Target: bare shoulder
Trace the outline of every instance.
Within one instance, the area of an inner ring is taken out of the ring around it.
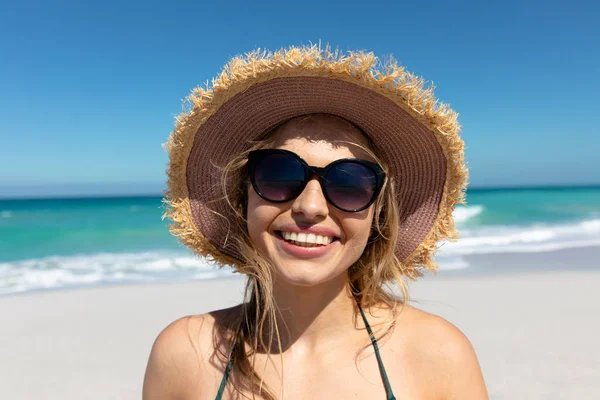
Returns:
[[[419,360],[420,366],[426,370],[428,379],[433,380],[427,383],[438,388],[442,399],[467,399],[480,400],[488,398],[487,392],[479,363],[472,344],[464,334],[455,326],[446,320],[440,317],[407,305],[406,304],[397,317],[397,330],[404,333],[401,336],[412,359]]]
[[[198,398],[201,388],[212,392],[211,388],[217,386],[226,363],[219,354],[228,352],[226,343],[220,339],[220,327],[225,326],[238,311],[240,306],[200,315],[186,316],[175,321],[162,330],[153,344],[145,374],[143,389],[143,400],[166,399],[177,399]]]

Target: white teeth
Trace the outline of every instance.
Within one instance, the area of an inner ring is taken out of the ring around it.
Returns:
[[[295,242],[300,245],[304,246],[312,244],[317,245],[328,245],[333,241],[333,237],[327,236],[318,235],[311,233],[306,234],[302,232],[299,233],[282,231],[281,233],[283,237],[287,241],[291,241]]]

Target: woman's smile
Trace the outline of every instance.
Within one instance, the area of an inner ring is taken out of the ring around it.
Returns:
[[[326,255],[333,249],[337,242],[329,242],[326,244],[321,244],[305,242],[301,241],[289,240],[282,238],[279,241],[280,248],[287,253],[292,256],[300,258],[307,258],[320,257]],[[299,235],[307,236],[306,235],[301,232]]]
[[[335,247],[340,238],[334,235],[330,229],[317,226],[313,226],[307,229],[303,229],[293,226],[288,226],[280,230],[275,231],[279,239],[278,244],[280,249],[292,256],[300,258],[307,258],[320,257],[325,255]]]
[[[297,245],[305,247],[316,247],[329,245],[333,240],[334,238],[330,236],[324,236],[312,233],[306,233],[302,232],[298,233],[294,232],[280,232],[281,237],[286,241],[291,243]]]

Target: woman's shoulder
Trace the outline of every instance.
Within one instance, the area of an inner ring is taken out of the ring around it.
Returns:
[[[413,306],[407,304],[400,306],[396,316],[396,325],[406,329],[410,327],[409,332],[415,333],[415,336],[426,338],[433,341],[440,340],[446,342],[450,339],[451,343],[459,342],[463,343],[466,338],[464,334],[454,325],[445,319],[437,315],[429,313]]]
[[[471,344],[463,332],[454,325],[442,317],[429,313],[409,305],[404,305],[401,310],[397,313],[396,320],[396,328],[403,333],[404,339],[410,342],[413,348],[425,351],[431,351],[435,355],[440,357],[449,356],[457,356],[453,353],[468,353],[473,350]]]
[[[405,304],[396,315],[395,337],[404,349],[406,354],[428,373],[427,375],[435,378],[437,387],[441,388],[443,394],[457,393],[466,398],[474,398],[481,399],[487,396],[482,374],[476,354],[471,343],[464,333],[444,318]],[[470,392],[473,396],[469,397]]]
[[[172,357],[179,359],[184,359],[189,355],[200,356],[205,355],[209,349],[214,352],[217,339],[221,342],[221,336],[229,326],[233,324],[241,309],[241,304],[230,308],[218,310],[203,314],[185,316],[176,320],[171,323],[160,332],[155,341],[153,346],[153,350],[159,350],[162,354],[167,353]]]
[[[227,362],[224,356],[230,352],[230,343],[225,338],[229,329],[241,312],[241,305],[226,309],[219,310],[204,314],[186,316],[178,319],[170,324],[159,333],[153,345],[147,367],[144,382],[143,396],[144,400],[178,398],[187,398],[198,395],[199,388],[217,388]]]

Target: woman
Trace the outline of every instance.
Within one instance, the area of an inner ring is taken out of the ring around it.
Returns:
[[[170,156],[168,203],[173,232],[186,246],[248,275],[247,300],[237,307],[179,319],[162,331],[152,349],[144,383],[144,400],[157,399],[487,399],[486,389],[475,353],[466,337],[447,321],[409,306],[403,278],[413,279],[437,267],[432,259],[438,240],[455,237],[452,209],[462,198],[467,179],[456,113],[435,101],[432,91],[392,62],[381,70],[374,55],[367,53],[334,54],[327,49],[310,47],[285,49],[274,53],[255,52],[231,61],[209,89],[197,89],[189,99],[190,109],[180,117],[168,144]]]

